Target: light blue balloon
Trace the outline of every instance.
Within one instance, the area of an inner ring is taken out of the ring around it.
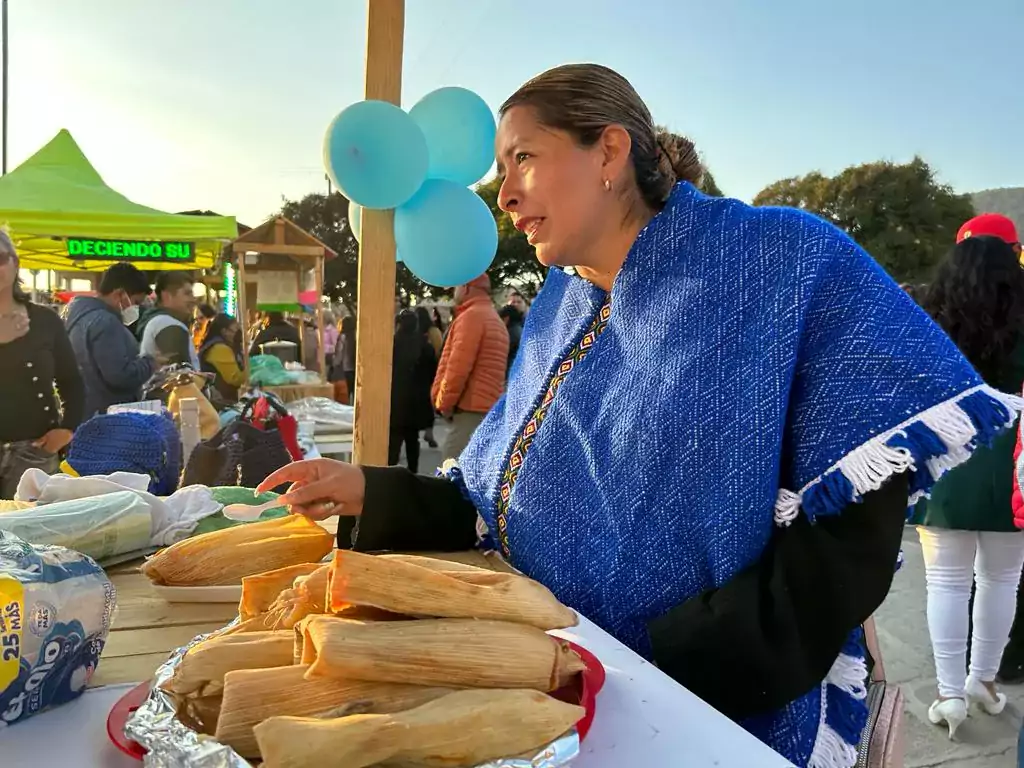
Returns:
[[[409,270],[426,284],[442,287],[461,286],[484,273],[494,259],[498,242],[496,223],[488,206],[475,192],[456,182],[438,179],[428,179],[414,197],[395,211],[394,229],[397,251]]]
[[[353,235],[357,242],[361,242],[361,225],[362,207],[350,199],[348,207],[348,223]]]
[[[494,116],[485,101],[475,93],[462,87],[445,87],[429,93],[412,107],[409,114],[422,130],[429,150],[428,178],[445,179],[467,187],[480,180],[488,171],[494,161],[494,147],[496,128]]]
[[[374,100],[366,100],[352,105],[341,111],[328,128],[324,143],[324,162],[329,174],[341,193],[362,207],[373,209],[395,208],[411,198],[426,179],[429,156],[423,132],[407,113],[391,103]]]

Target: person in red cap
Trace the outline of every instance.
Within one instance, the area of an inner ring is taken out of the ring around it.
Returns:
[[[963,224],[958,232],[956,240],[958,244],[964,240],[972,237],[987,236],[996,237],[1011,245],[1019,256],[1021,252],[1021,245],[1015,224],[1010,218],[998,213],[982,213],[972,218]]]

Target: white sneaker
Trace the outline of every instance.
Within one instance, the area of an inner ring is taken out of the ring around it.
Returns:
[[[965,691],[969,702],[978,704],[987,714],[995,716],[999,715],[1005,708],[1007,701],[1005,694],[998,692],[993,696],[985,685],[975,677],[969,675],[966,682]]]
[[[950,739],[953,740],[957,729],[967,718],[968,714],[967,703],[965,699],[953,698],[955,699],[937,700],[929,707],[928,716],[930,722],[936,725],[947,724]]]

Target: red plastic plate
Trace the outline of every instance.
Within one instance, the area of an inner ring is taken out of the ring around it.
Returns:
[[[150,682],[144,682],[132,689],[118,700],[110,710],[107,720],[107,731],[109,739],[118,749],[141,762],[147,752],[142,746],[127,738],[124,733],[125,724],[132,713],[141,706],[149,694],[150,690]]]
[[[597,695],[605,683],[606,675],[605,669],[596,656],[586,649],[570,641],[566,641],[569,645],[584,661],[585,669],[577,679],[570,685],[553,693],[556,698],[569,703],[576,703],[585,708],[585,715],[577,724],[578,733],[581,741],[585,738],[591,727],[596,710],[596,699]]]

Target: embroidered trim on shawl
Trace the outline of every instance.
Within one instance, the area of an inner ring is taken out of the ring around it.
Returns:
[[[581,338],[558,367],[547,388],[542,401],[523,429],[514,444],[503,473],[499,491],[496,513],[498,540],[502,555],[508,559],[510,553],[507,532],[507,522],[508,504],[516,480],[526,454],[556,395],[559,387],[575,366],[584,359],[597,339],[606,328],[611,314],[610,296],[603,304]]]
[[[778,526],[789,526],[802,509],[812,521],[819,515],[837,514],[850,503],[858,500],[865,494],[879,489],[892,475],[912,471],[910,506],[929,494],[936,481],[945,473],[966,461],[979,445],[988,445],[999,432],[1012,426],[1018,415],[1024,408],[1024,399],[1004,393],[982,384],[924,411],[856,448],[796,493],[786,489],[779,489],[773,518]]]

